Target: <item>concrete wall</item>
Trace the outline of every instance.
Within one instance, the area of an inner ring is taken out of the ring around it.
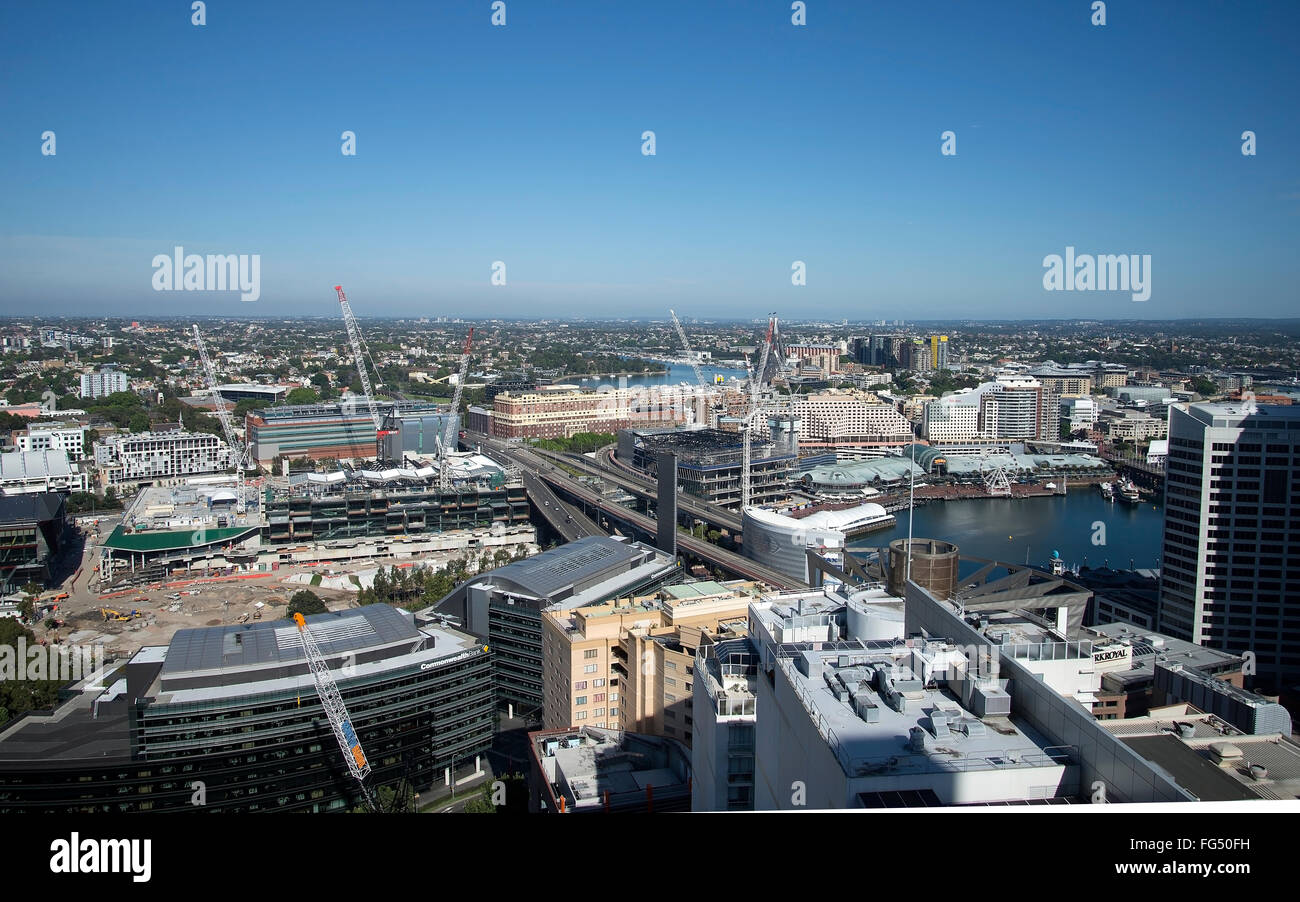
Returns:
[[[1090,712],[1073,700],[1060,695],[1014,658],[1002,656],[999,660],[1002,678],[1009,679],[1013,715],[1022,718],[1039,731],[1053,744],[1071,746],[1080,763],[1080,787],[1083,794],[1090,797],[1096,792],[1096,784],[1103,784],[1106,801],[1114,802],[1190,801],[1194,798],[1175,784],[1170,776],[1142,758],[1102,727]],[[908,583],[906,598],[906,630],[909,635],[921,631],[933,636],[946,638],[960,646],[988,646],[987,640],[928,593],[913,583]]]

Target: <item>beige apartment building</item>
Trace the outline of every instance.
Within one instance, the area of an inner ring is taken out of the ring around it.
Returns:
[[[543,612],[543,717],[546,730],[588,726],[669,737],[691,744],[693,723],[691,701],[696,648],[718,636],[744,633],[748,605],[758,591],[752,581],[703,582],[666,586],[654,594],[563,611]]]
[[[598,392],[574,390],[507,392],[497,395],[493,402],[492,427],[494,437],[502,439],[547,439],[568,438],[579,432],[613,433],[625,428],[661,425],[666,426],[681,425],[688,420],[687,410],[697,403],[693,393],[684,393],[680,389],[666,391],[631,389],[616,389]]]

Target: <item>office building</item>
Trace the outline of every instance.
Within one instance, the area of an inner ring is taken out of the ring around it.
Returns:
[[[1060,411],[1062,425],[1068,425],[1071,432],[1090,430],[1096,425],[1099,415],[1099,409],[1095,400],[1090,397],[1062,397],[1060,403]]]
[[[678,484],[683,492],[710,503],[737,510],[742,502],[743,438],[740,434],[717,429],[668,429],[664,430],[624,429],[618,433],[617,459],[648,476],[656,478],[659,454],[670,451],[676,455]],[[751,439],[751,498],[755,506],[787,499],[797,455],[756,431]]]
[[[364,396],[353,396],[343,401],[269,408],[250,412],[245,419],[247,442],[252,460],[264,467],[272,465],[278,457],[313,460],[332,459],[344,460],[376,458],[377,452],[377,433]],[[445,406],[424,402],[386,400],[377,404],[382,423],[431,416],[435,419],[446,412]],[[431,437],[438,434],[437,424],[421,429],[421,435]],[[423,437],[421,446],[427,454],[428,439]],[[392,450],[396,450],[407,439],[401,438]]]
[[[286,398],[291,387],[283,385],[269,385],[249,383],[239,383],[221,385],[217,387],[218,394],[227,401],[236,403],[242,400],[255,400],[270,405],[281,404]]]
[[[235,466],[230,449],[222,438],[210,433],[196,433],[177,428],[166,431],[111,435],[94,442],[94,458],[102,483],[107,486],[151,482],[174,485],[188,476],[228,471]]]
[[[141,648],[104,686],[105,672],[77,682],[52,717],[24,717],[0,727],[0,813],[58,813],[194,811],[195,780],[204,783],[203,810],[240,813],[268,811],[326,812],[350,809],[363,803],[322,709],[295,624],[285,620],[177,631],[168,646]],[[306,620],[334,677],[372,771],[368,785],[394,787],[403,782],[420,792],[443,782],[445,769],[462,775],[476,770],[492,741],[495,725],[490,651],[478,638],[444,626],[417,626],[411,614],[378,603],[354,610],[309,616]]]
[[[0,494],[12,494],[59,492],[86,492],[88,485],[87,474],[72,464],[66,451],[58,450],[43,451],[17,451],[0,453]]]
[[[648,592],[678,575],[676,560],[647,545],[603,536],[589,536],[471,578],[438,603],[438,611],[458,618],[471,633],[486,636],[494,652],[493,665],[498,704],[525,715],[543,710],[543,613],[578,609]]]
[[[744,626],[748,604],[755,591],[753,583],[708,581],[666,586],[653,594],[543,614],[543,724],[554,729],[584,725],[671,737],[692,744],[692,683],[696,648],[715,640],[730,625]]]
[[[50,579],[50,563],[64,551],[69,537],[68,519],[65,512],[65,495],[55,492],[0,496],[0,594],[8,595],[33,582],[43,585]]]
[[[1259,406],[1231,403],[1198,403],[1171,407],[1170,411],[1158,630],[1178,638],[1234,653],[1250,652],[1255,658],[1258,686],[1275,692],[1300,680],[1300,588],[1290,576],[1300,571],[1300,493],[1296,454],[1300,439],[1300,408],[1289,406]]]
[[[109,369],[103,369],[97,372],[82,374],[80,378],[80,397],[87,399],[92,399],[104,397],[117,392],[124,392],[129,390],[129,380],[125,374]]]
[[[18,450],[31,452],[60,451],[66,452],[70,460],[80,460],[84,455],[84,440],[85,428],[79,425],[29,426],[26,431],[15,436],[15,444]]]

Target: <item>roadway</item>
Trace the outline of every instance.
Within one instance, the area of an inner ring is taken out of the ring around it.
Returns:
[[[657,486],[655,481],[636,473],[629,468],[617,463],[609,449],[601,449],[594,461],[586,456],[578,454],[564,454],[541,450],[531,452],[545,458],[562,462],[593,476],[608,480],[631,494],[653,501],[657,501]],[[741,519],[736,513],[679,492],[677,502],[678,510],[710,525],[723,528],[734,534],[739,534],[743,529]],[[472,433],[482,441],[495,441],[478,433]]]
[[[610,501],[572,477],[556,464],[542,458],[533,450],[481,436],[476,439],[491,456],[500,462],[503,458],[525,473],[526,485],[529,476],[547,485],[549,494],[544,499],[555,497],[555,489],[579,500],[585,509],[598,511],[610,519],[624,523],[646,536],[656,536],[658,527],[657,520]],[[779,589],[793,589],[807,587],[803,581],[678,530],[677,546],[681,551],[744,578],[757,580]],[[544,505],[542,512],[545,517],[547,509]]]

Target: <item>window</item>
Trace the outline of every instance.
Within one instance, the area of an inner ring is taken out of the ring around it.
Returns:
[[[587,689],[587,681],[576,681],[574,684],[574,690],[583,690]]]
[[[575,713],[575,720],[581,721],[587,719],[587,712],[583,711]]]
[[[605,708],[598,708],[594,709],[593,716],[599,717],[603,717],[605,714]]]
[[[600,650],[592,648],[584,651],[584,659],[594,659],[598,657],[599,651]]]
[[[619,712],[617,708],[609,708],[609,717],[617,717]]]
[[[585,665],[583,672],[588,674],[597,672],[599,666],[595,664]]]
[[[587,696],[580,696],[575,699],[575,706],[582,706],[587,704]]]
[[[677,668],[675,662],[669,661],[665,661],[665,666],[664,664],[666,670],[671,670],[675,671]]]
[[[674,689],[677,685],[676,679],[665,677],[664,680],[664,685],[668,687],[673,687]]]
[[[618,693],[610,693],[608,697],[610,702],[614,702],[618,701],[619,695]]]
[[[606,693],[597,693],[592,696],[592,700],[596,703],[604,702],[606,699]]]
[[[604,686],[606,681],[602,678],[600,678],[592,681],[593,688],[600,688]]]

